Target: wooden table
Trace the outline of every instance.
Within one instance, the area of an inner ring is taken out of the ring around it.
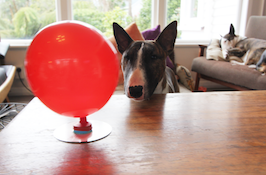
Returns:
[[[78,121],[78,119],[60,116],[48,109],[36,98],[0,133],[0,174],[54,174],[58,175],[73,174],[189,174],[266,174],[266,91],[251,91],[247,92],[227,92],[153,95],[150,101],[135,102],[122,95],[114,95],[104,108],[87,118],[109,123],[113,129],[109,136],[96,142],[81,144],[72,144],[59,141],[53,137],[53,131],[61,125],[69,122]]]

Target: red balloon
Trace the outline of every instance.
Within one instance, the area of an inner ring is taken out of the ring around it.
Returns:
[[[114,91],[118,81],[118,71],[119,66],[114,47],[93,27],[83,22],[72,21],[56,22],[48,26],[43,29],[36,35],[28,49],[26,56],[25,63],[26,75],[30,86],[33,92],[47,107],[60,114],[73,117],[84,117],[97,111],[105,105]]]

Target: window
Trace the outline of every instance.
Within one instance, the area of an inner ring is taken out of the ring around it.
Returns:
[[[98,29],[103,32],[104,35],[108,37],[113,35],[112,25],[113,21],[118,23],[123,27],[127,27],[131,22],[136,22],[140,30],[144,30],[145,29],[150,28],[151,24],[150,22],[151,16],[151,0],[111,0],[113,1],[107,0],[72,0],[73,14],[73,19],[81,21],[88,23],[92,25]]]
[[[73,19],[86,22],[94,26],[103,32],[107,37],[112,35],[112,23],[117,22],[124,28],[132,22],[136,22],[141,32],[142,31],[160,24],[162,29],[173,20],[178,20],[178,37],[179,41],[190,40],[208,40],[214,37],[218,37],[228,31],[230,23],[234,24],[237,34],[239,30],[242,7],[243,0],[155,0],[47,0],[0,0],[0,35],[2,39],[31,39],[39,29],[57,20],[69,20]]]
[[[178,38],[182,39],[191,40],[198,40],[203,39],[218,38],[222,35],[229,31],[229,27],[232,22],[238,32],[239,27],[240,23],[239,23],[241,15],[242,5],[242,0],[180,0],[168,0],[167,5],[167,20],[168,24],[171,20],[178,20]]]
[[[56,21],[55,0],[15,0],[0,0],[0,34],[1,38],[14,39],[32,39],[36,33],[43,27],[47,25]]]
[[[178,25],[180,25],[180,18],[181,4],[181,0],[168,0],[167,3],[167,24],[171,23],[170,22],[175,20],[178,21]],[[180,31],[178,31],[178,35],[177,38],[181,38],[182,32]],[[179,30],[179,27],[178,28]]]

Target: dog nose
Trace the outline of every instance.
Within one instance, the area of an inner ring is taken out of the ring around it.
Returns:
[[[132,97],[134,98],[138,98],[142,96],[143,92],[143,86],[130,86],[129,88],[129,92]]]

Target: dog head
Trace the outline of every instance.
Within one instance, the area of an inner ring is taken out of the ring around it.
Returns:
[[[228,50],[235,47],[236,43],[240,40],[238,35],[235,35],[235,30],[233,25],[231,23],[229,33],[224,36],[220,36],[222,37],[220,41],[220,43],[222,51],[223,57],[226,59],[228,56]]]
[[[160,82],[165,74],[166,58],[169,54],[173,52],[174,46],[175,41],[177,33],[177,22],[175,21],[168,25],[154,41],[133,41],[123,28],[116,23],[113,24],[114,35],[117,43],[118,49],[122,56],[121,65],[124,76],[124,84],[125,94],[130,98],[137,100],[144,100],[150,98],[159,82]]]

